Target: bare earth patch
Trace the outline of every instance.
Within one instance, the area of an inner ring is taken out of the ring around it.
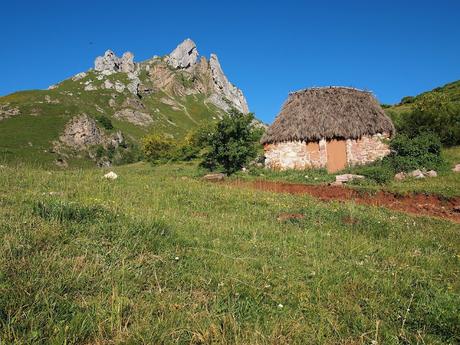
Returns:
[[[417,194],[399,195],[388,192],[380,191],[374,194],[364,193],[348,188],[340,186],[316,185],[297,184],[267,181],[245,181],[238,180],[226,182],[229,186],[248,188],[279,193],[298,194],[308,194],[317,198],[323,201],[337,200],[342,201],[353,201],[359,204],[384,207],[395,210],[417,215],[424,215],[448,219],[455,222],[460,223],[460,197],[448,198],[443,198],[435,195]]]

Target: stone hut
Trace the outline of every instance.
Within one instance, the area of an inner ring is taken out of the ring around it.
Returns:
[[[378,102],[370,92],[347,87],[322,87],[306,89],[290,93],[288,98],[274,122],[267,130],[261,141],[265,148],[266,167],[277,170],[293,169],[326,168],[330,172],[335,172],[351,165],[366,164],[382,158],[391,152],[386,141],[394,134],[395,130],[393,123],[380,106]]]

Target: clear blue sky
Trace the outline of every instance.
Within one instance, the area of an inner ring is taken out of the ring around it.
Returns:
[[[43,88],[92,67],[94,58],[110,48],[118,54],[132,50],[137,61],[168,53],[182,40],[189,37],[196,42],[201,55],[217,54],[229,79],[244,91],[251,109],[260,118],[270,124],[290,91],[311,86],[344,85],[372,90],[382,103],[394,103],[406,95],[413,95],[460,78],[460,0],[416,1],[278,1],[131,1],[46,1],[5,1],[1,4],[0,23],[0,96],[21,89]]]

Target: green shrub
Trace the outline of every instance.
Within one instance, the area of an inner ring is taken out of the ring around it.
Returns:
[[[401,99],[400,104],[409,104],[414,102],[415,101],[415,97],[411,96],[406,96]]]
[[[229,115],[225,115],[217,125],[216,130],[211,136],[209,141],[210,149],[206,154],[202,164],[209,169],[222,170],[230,174],[239,170],[257,156],[259,133],[252,124],[254,118],[253,114],[245,114],[232,110]]]
[[[365,176],[367,180],[368,179],[378,184],[384,184],[392,180],[394,176],[394,171],[392,167],[388,162],[384,161],[378,161],[373,164],[365,166],[356,167],[352,169],[353,173]]]
[[[174,141],[163,135],[154,134],[146,136],[142,140],[142,152],[145,158],[152,162],[158,162],[170,160],[172,155],[171,154],[175,146]]]
[[[392,167],[394,171],[410,171],[416,169],[437,169],[442,168],[444,162],[441,156],[441,143],[439,139],[435,134],[429,133],[424,133],[412,138],[411,138],[403,134],[396,135],[390,142],[390,148],[393,152],[384,159],[384,164],[388,164]]]
[[[105,115],[101,115],[97,117],[97,120],[105,129],[110,130],[114,128],[112,123],[110,119],[106,116]]]
[[[438,93],[430,93],[417,98],[411,111],[400,116],[395,123],[398,132],[405,134],[410,137],[414,137],[426,132],[431,132],[439,136],[441,143],[446,146],[460,145],[460,106],[450,102],[446,95]]]

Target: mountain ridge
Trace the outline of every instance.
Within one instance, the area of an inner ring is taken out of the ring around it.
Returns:
[[[123,146],[137,145],[142,137],[149,133],[159,133],[178,139],[184,136],[187,132],[203,123],[218,120],[233,107],[244,114],[250,111],[242,91],[230,82],[224,73],[216,54],[212,54],[209,59],[199,55],[196,45],[191,39],[186,39],[169,54],[162,57],[158,56],[139,62],[134,62],[134,54],[126,51],[120,58],[110,50],[95,59],[93,67],[51,86],[46,90],[25,90],[0,97],[0,159],[6,161],[29,160],[63,166],[72,165],[76,161],[79,166],[87,159],[100,165],[107,165],[115,161],[109,151],[123,151]],[[68,139],[71,135],[88,138],[74,145],[79,139]],[[108,138],[117,137],[115,141]],[[75,127],[81,125],[81,130]]]

